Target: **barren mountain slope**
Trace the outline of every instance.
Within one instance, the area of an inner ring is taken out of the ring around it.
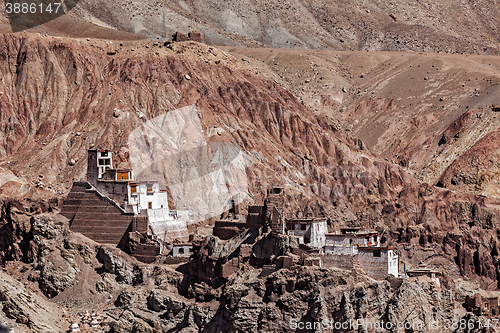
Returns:
[[[203,2],[195,1],[162,1],[153,3],[129,2],[83,2],[79,5],[104,22],[127,31],[139,32],[142,28],[161,34],[162,12],[166,12],[168,33],[172,33],[176,30],[187,32],[191,29],[202,30],[208,43],[229,45],[227,39],[248,45],[254,40],[270,47],[291,48],[295,47],[318,48],[331,48],[343,50],[401,50],[481,53],[486,52],[497,52],[499,39],[496,32],[500,9],[495,1],[482,1],[478,3],[447,1],[424,3],[417,1],[395,1],[391,2],[377,1],[292,1],[286,0],[264,1],[222,1]]]
[[[381,156],[400,165],[423,181],[436,184],[456,159],[463,155],[477,155],[476,146],[482,140],[481,158],[485,164],[480,173],[474,164],[461,163],[462,172],[475,175],[466,181],[469,185],[461,187],[462,181],[456,179],[452,182],[443,178],[440,186],[492,197],[499,197],[496,190],[498,167],[495,161],[495,150],[498,145],[495,134],[500,124],[498,113],[492,110],[491,106],[500,104],[498,92],[500,77],[500,60],[495,56],[467,56],[427,53],[353,52],[232,48],[224,48],[229,52],[243,57],[259,72],[285,86],[301,101],[341,130],[364,141],[369,149]]]
[[[173,1],[169,0],[153,1],[119,1],[83,0],[72,10],[73,16],[106,28],[110,27],[152,38],[161,37],[164,14],[167,37],[176,31],[187,32],[198,29],[208,44],[237,46],[265,46],[283,48],[327,48],[339,50],[365,50],[412,51],[497,54],[499,40],[497,29],[500,18],[500,9],[495,0],[467,1],[380,1],[376,0],[362,1],[298,1],[284,0],[262,1]],[[70,35],[79,35],[72,29],[67,31],[57,23],[52,26],[52,32]],[[4,15],[3,20],[8,23]]]

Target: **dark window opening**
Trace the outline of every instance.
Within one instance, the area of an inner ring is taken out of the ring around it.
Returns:
[[[184,248],[179,248],[178,251],[179,254],[184,254]]]
[[[306,230],[306,225],[305,224],[301,224],[301,230]]]
[[[375,257],[381,257],[381,251],[379,250],[374,250],[373,255]]]

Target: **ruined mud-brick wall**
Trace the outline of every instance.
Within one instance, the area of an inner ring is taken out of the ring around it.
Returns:
[[[135,215],[125,213],[110,200],[102,196],[96,191],[87,191],[92,187],[86,182],[75,182],[70,193],[64,202],[61,214],[70,220],[70,229],[74,232],[78,232],[91,239],[97,242],[124,246],[127,231]]]
[[[246,226],[246,222],[237,220],[235,221],[216,221],[215,224],[213,231],[213,235],[218,237],[223,240],[226,240],[231,238],[235,236],[240,230]]]
[[[137,245],[132,255],[138,260],[145,263],[150,263],[154,261],[156,257],[160,254],[160,247],[156,244],[137,244]]]
[[[228,261],[224,264],[221,267],[221,277],[226,278],[227,278],[233,274],[235,273],[235,272],[238,268],[239,262],[239,258],[236,257]]]
[[[190,257],[181,257],[165,256],[167,257],[162,257],[162,258],[161,262],[164,264],[171,265],[184,263],[188,263],[190,261]]]
[[[144,235],[147,234],[148,230],[148,217],[146,216],[135,216],[133,219],[132,227],[132,231],[134,232],[136,231]]]
[[[172,41],[177,42],[190,41],[199,42],[201,43],[202,42],[201,37],[201,33],[197,31],[193,31],[188,33],[189,34],[186,34],[176,31],[172,37]]]
[[[256,228],[263,227],[265,222],[264,211],[264,206],[249,206],[248,209],[248,213],[246,223],[246,228]]]
[[[262,270],[260,276],[260,277],[264,278],[268,276],[276,271],[276,265],[263,265]]]
[[[322,263],[322,267],[336,267],[346,269],[353,269],[357,260],[357,256],[355,255],[338,255],[326,254],[321,257]]]
[[[380,257],[375,256],[375,251],[359,251],[357,255],[357,261],[365,272],[367,273],[367,275],[373,278],[381,280],[386,278],[389,275],[388,270],[389,265],[388,260],[388,253],[382,249],[378,251],[380,251]]]

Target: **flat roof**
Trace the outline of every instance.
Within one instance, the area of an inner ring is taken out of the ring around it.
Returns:
[[[109,149],[88,149],[88,151],[104,152],[108,152],[111,150]]]
[[[107,167],[106,172],[109,171],[124,172],[133,171],[133,169],[122,169],[112,168],[108,168]]]
[[[174,247],[179,246],[193,246],[193,244],[191,243],[176,243],[171,245]]]
[[[356,237],[363,236],[378,235],[379,233],[375,231],[371,231],[373,232],[364,232],[348,234],[336,233],[329,233],[325,234],[325,236],[329,236],[348,237]]]
[[[439,271],[426,268],[420,268],[418,269],[414,269],[406,270],[407,273],[440,273]]]
[[[365,246],[358,246],[358,249],[367,250],[392,250],[395,248],[391,247],[383,247],[369,246],[363,247]]]
[[[134,180],[127,179],[111,180],[101,179],[96,180],[99,182],[112,183],[132,183],[133,181]]]
[[[311,223],[326,221],[326,218],[290,218],[286,219],[286,222],[295,222],[304,223],[308,223],[313,222]]]

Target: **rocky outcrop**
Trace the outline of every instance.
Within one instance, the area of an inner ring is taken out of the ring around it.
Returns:
[[[94,307],[104,312],[110,332],[199,331],[293,332],[295,324],[321,322],[338,323],[363,321],[363,325],[376,322],[407,323],[427,325],[436,321],[442,323],[446,320],[469,318],[470,314],[460,315],[455,310],[465,295],[454,285],[452,268],[441,278],[441,288],[429,279],[394,279],[375,281],[356,268],[352,270],[297,266],[279,269],[267,276],[262,276],[262,270],[250,266],[249,261],[241,260],[232,274],[222,279],[205,281],[196,279],[206,276],[207,270],[200,275],[194,268],[203,261],[195,261],[178,267],[176,271],[167,265],[157,264],[145,265],[117,249],[96,244],[67,230],[66,221],[45,215],[30,218],[30,230],[35,247],[32,263],[8,261],[6,267],[11,274],[16,274],[22,284],[7,276],[0,282],[0,301],[3,314],[9,318],[9,323],[32,332],[47,330],[62,333],[71,321],[64,321],[56,325],[55,318],[63,313],[57,306],[40,299],[31,291],[39,289],[63,304],[77,300],[83,303],[86,309]],[[469,258],[464,249],[473,244],[473,240],[482,237],[484,245],[491,241],[485,233],[477,234],[482,228],[473,226],[467,236],[448,234],[442,241],[445,250],[437,256],[438,246],[422,258],[422,245],[413,243],[426,229],[417,228],[406,236],[408,240],[403,250],[408,260],[430,261],[434,264],[451,265],[445,259],[457,255],[464,262],[463,266],[482,276],[485,284],[492,268],[487,264],[491,259],[485,249],[480,250],[478,255]],[[274,238],[268,235],[253,237],[245,230],[234,240],[222,244],[216,237],[208,237],[202,245],[200,259],[216,264],[241,257],[237,250],[247,239],[255,249],[253,255],[271,258],[287,253],[293,254],[299,246],[285,236]],[[475,218],[463,213],[466,209],[462,206],[460,216],[464,226],[470,228],[468,221]],[[39,311],[40,306],[50,309],[50,315]],[[463,239],[468,239],[468,246],[456,245]],[[476,266],[476,257],[482,260],[481,266]],[[482,216],[488,213],[478,211],[475,215]],[[418,327],[415,332],[426,332]],[[432,227],[431,220],[426,228]]]
[[[0,272],[0,306],[4,315],[8,318],[7,323],[10,326],[17,332],[63,332],[69,327],[69,323],[61,322],[63,311],[56,305],[46,300],[35,293],[26,289],[22,284],[3,272]]]
[[[358,329],[362,330],[376,323],[389,322],[395,326],[399,323],[412,325],[415,332],[425,332],[431,323],[462,318],[455,313],[455,295],[447,290],[441,290],[432,282],[408,280],[391,285],[388,281],[374,281],[358,272],[350,272],[337,269],[303,268],[292,271],[288,270],[280,270],[265,279],[258,278],[258,269],[239,273],[229,281],[220,297],[208,303],[195,303],[160,290],[152,290],[147,300],[147,306],[156,314],[148,314],[142,310],[129,308],[123,319],[112,324],[116,332],[128,327],[142,326],[144,331],[153,328],[166,330],[201,331],[212,332],[223,331],[234,332],[238,331],[253,332],[291,332],[296,330],[299,323],[326,323],[331,326],[337,323],[357,323]],[[389,331],[385,325],[383,331]]]
[[[97,254],[97,258],[103,265],[104,270],[115,275],[117,281],[132,285],[136,285],[141,284],[144,280],[144,274],[141,267],[138,263],[132,264],[130,262],[130,258],[124,253],[117,249],[100,247]]]

